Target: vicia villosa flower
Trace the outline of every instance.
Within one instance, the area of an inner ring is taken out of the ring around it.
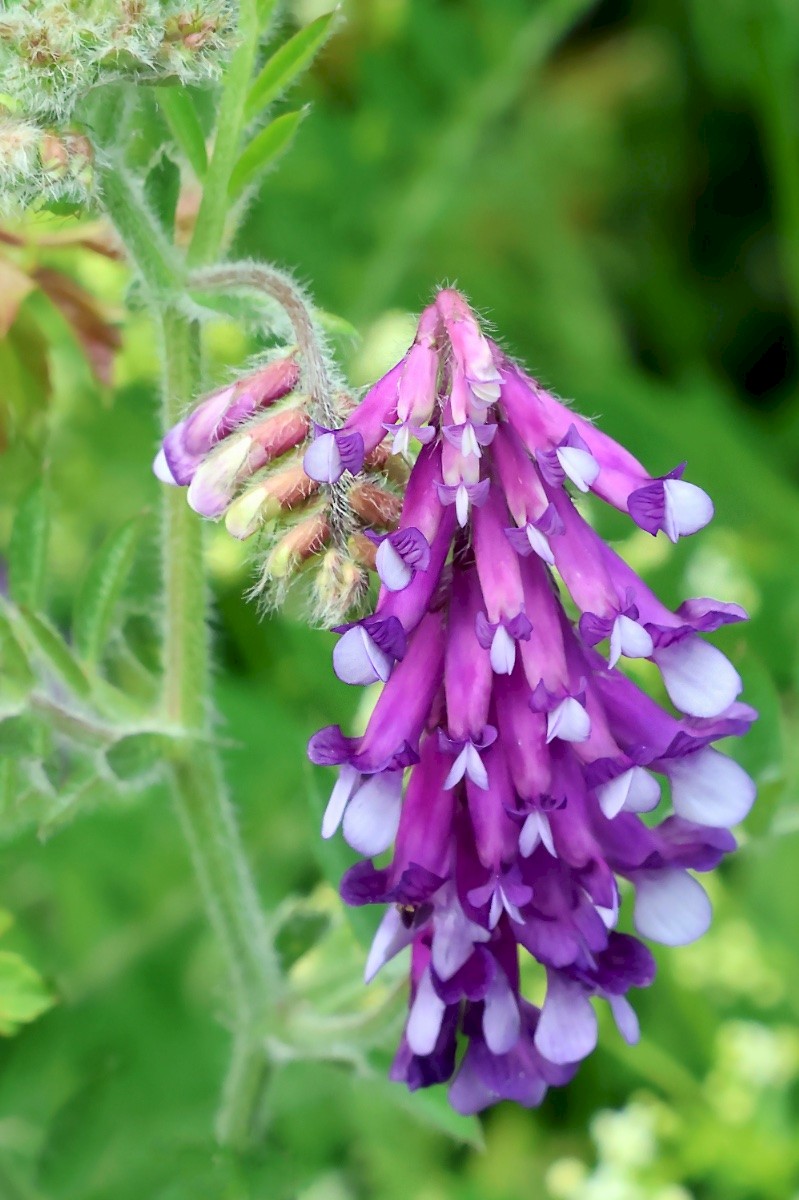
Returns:
[[[693,873],[712,870],[736,842],[729,829],[746,816],[755,796],[753,781],[714,741],[743,734],[757,714],[737,699],[743,685],[731,662],[701,635],[747,617],[739,606],[700,597],[670,611],[588,523],[571,497],[589,492],[629,515],[639,528],[674,540],[703,528],[714,514],[708,495],[683,478],[683,465],[654,479],[626,450],[548,393],[488,339],[460,294],[445,289],[422,315],[413,347],[357,404],[347,402],[340,427],[313,419],[294,354],[207,398],[168,435],[155,465],[161,479],[188,487],[191,505],[246,538],[275,514],[294,523],[280,538],[277,568],[322,554],[319,576],[338,612],[350,608],[366,568],[376,571],[380,585],[373,613],[339,628],[333,668],[348,684],[384,684],[362,736],[348,736],[334,725],[316,733],[308,746],[312,762],[339,769],[321,831],[328,838],[338,829],[363,858],[341,881],[345,902],[386,906],[365,969],[369,981],[391,957],[411,947],[411,1007],[391,1075],[414,1089],[451,1079],[450,1100],[462,1112],[475,1112],[503,1098],[538,1105],[549,1086],[566,1083],[598,1041],[594,997],[607,1002],[622,1038],[635,1042],[639,1025],[627,992],[652,983],[655,960],[640,938],[618,930],[624,880],[632,887],[634,929],[642,938],[677,946],[701,937],[711,921],[710,901]],[[623,666],[641,658],[657,664],[670,707],[649,697]],[[547,980],[541,1009],[522,996],[519,967],[538,963]]]
[[[362,737],[350,737],[330,726],[310,739],[310,758],[339,772],[322,826],[326,838],[341,824],[346,840],[365,857],[342,880],[347,903],[387,905],[366,964],[367,980],[403,948],[411,947],[411,1007],[391,1075],[413,1089],[451,1079],[450,1100],[462,1112],[474,1112],[502,1098],[538,1105],[548,1086],[565,1083],[598,1041],[594,997],[607,1002],[623,1039],[635,1042],[639,1025],[627,992],[651,984],[656,965],[641,939],[617,930],[624,879],[634,891],[633,922],[639,936],[672,946],[702,936],[712,916],[709,899],[692,872],[710,871],[736,843],[728,828],[746,816],[754,797],[754,783],[713,741],[745,732],[756,713],[737,699],[742,683],[731,663],[700,635],[747,616],[738,605],[697,598],[670,612],[583,518],[570,493],[591,491],[654,535],[661,529],[674,541],[707,525],[714,511],[706,493],[682,478],[683,467],[653,479],[629,453],[541,388],[486,337],[462,297],[448,289],[423,313],[415,343],[402,361],[370,391],[340,431],[319,430],[304,460],[310,473],[331,483],[389,435],[397,453],[418,445],[396,530],[380,541],[375,563],[382,584],[373,614],[342,629],[332,660],[339,678],[354,684],[385,683]],[[619,666],[637,658],[655,662],[675,713],[651,699]],[[545,969],[547,990],[539,1010],[520,991],[520,951]],[[641,818],[663,805],[662,784],[668,784],[671,809],[659,822]],[[580,614],[576,622],[566,615],[565,591]]]

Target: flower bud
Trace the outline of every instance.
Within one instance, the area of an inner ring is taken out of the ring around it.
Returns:
[[[277,580],[284,580],[298,569],[306,561],[321,550],[329,535],[329,526],[324,512],[319,512],[304,519],[283,535],[269,555],[265,565],[265,576]]]
[[[372,483],[358,483],[349,491],[349,498],[352,509],[366,525],[381,528],[392,528],[397,525],[402,511],[402,499],[396,495]]]
[[[246,539],[265,523],[290,511],[307,500],[317,492],[319,486],[309,479],[298,462],[290,467],[260,481],[248,489],[229,506],[225,518],[226,528],[231,535],[241,540]]]
[[[368,587],[368,574],[361,565],[348,555],[336,549],[330,549],[324,556],[315,576],[314,583],[314,594],[315,608],[326,624],[332,624],[342,619],[359,604]]]

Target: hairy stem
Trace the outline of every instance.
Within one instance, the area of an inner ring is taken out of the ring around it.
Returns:
[[[290,276],[270,265],[245,262],[226,264],[192,272],[188,280],[189,286],[199,289],[220,290],[239,287],[249,288],[262,293],[275,300],[285,312],[291,324],[304,365],[306,384],[313,401],[314,414],[322,425],[337,425],[337,414],[334,407],[333,390],[329,376],[324,347],[314,322],[307,300]]]
[[[229,1076],[224,1089],[217,1127],[221,1142],[242,1149],[255,1131],[260,1095],[268,1073],[263,1037],[280,990],[277,964],[269,933],[210,736],[210,682],[205,580],[203,576],[201,523],[185,502],[185,495],[179,489],[167,488],[164,496],[165,678],[164,706],[168,722],[192,736],[172,764],[175,801],[210,921],[226,954],[234,1019],[234,1048]],[[187,318],[168,308],[162,320],[165,366],[163,420],[166,429],[179,418],[188,399],[198,391],[199,373],[198,331]]]
[[[202,199],[188,255],[189,264],[197,266],[212,262],[218,257],[224,238],[226,222],[230,206],[229,191],[230,179],[240,151],[245,119],[245,107],[258,51],[260,21],[257,0],[240,0],[239,12],[238,46],[227,69],[217,117],[213,151],[205,178]]]
[[[131,260],[140,273],[148,289],[155,298],[163,298],[175,292],[180,286],[180,265],[160,226],[147,208],[136,184],[122,165],[113,161],[104,161],[105,155],[101,152],[98,173],[102,202],[123,242]]]

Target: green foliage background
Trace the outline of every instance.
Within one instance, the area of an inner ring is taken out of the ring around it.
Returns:
[[[409,1096],[374,1072],[396,1033],[395,1016],[342,1054],[331,1033],[330,1060],[289,1063],[274,1083],[272,1138],[262,1154],[234,1164],[216,1150],[209,1133],[229,1039],[215,1018],[223,975],[168,798],[158,786],[129,793],[38,841],[5,789],[0,904],[16,915],[3,946],[40,970],[57,1003],[0,1050],[0,1196],[18,1200],[278,1200],[450,1200],[792,1200],[799,1195],[797,875],[799,808],[796,787],[799,567],[799,110],[799,15],[788,0],[609,0],[570,8],[581,21],[552,53],[541,53],[541,5],[531,0],[347,0],[340,30],[284,107],[313,106],[281,168],[266,179],[237,238],[237,251],[295,267],[322,306],[359,329],[336,340],[356,383],[374,378],[407,344],[411,320],[439,281],[457,282],[496,326],[505,345],[660,474],[686,456],[691,478],[713,494],[718,516],[708,531],[671,549],[613,522],[607,528],[668,600],[713,593],[751,608],[752,625],[725,638],[763,718],[740,753],[762,788],[737,856],[711,884],[717,921],[699,946],[661,953],[657,984],[638,1001],[644,1041],[631,1051],[606,1027],[600,1049],[569,1087],[532,1114],[504,1105],[479,1124],[449,1117],[441,1096]],[[216,698],[228,776],[266,905],[287,915],[286,897],[303,897],[280,943],[309,990],[340,1011],[360,1010],[363,948],[337,907],[329,882],[339,867],[321,856],[316,821],[326,781],[306,768],[304,744],[315,727],[353,714],[354,698],[331,677],[331,636],[305,629],[299,611],[264,620],[240,598],[250,576],[240,551],[217,529],[208,537],[207,565],[215,596]],[[29,295],[1,352],[0,532],[7,543],[13,511],[46,466],[54,517],[45,587],[50,611],[66,627],[89,560],[113,528],[144,513],[124,632],[144,656],[158,617],[154,600],[157,485],[148,468],[156,443],[157,355],[144,313],[125,322],[113,391],[98,386],[64,322],[40,294]],[[127,272],[80,247],[31,252],[72,275],[121,317]],[[251,332],[221,320],[211,331],[218,377],[256,346]],[[297,0],[288,21],[303,25],[330,5]],[[328,934],[306,954],[307,938],[324,925]]]

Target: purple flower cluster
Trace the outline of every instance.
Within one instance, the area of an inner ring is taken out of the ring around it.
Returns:
[[[397,529],[376,538],[375,564],[382,584],[374,613],[339,630],[333,665],[342,681],[384,685],[362,737],[348,737],[335,725],[317,732],[308,746],[312,762],[339,768],[321,832],[329,838],[340,825],[349,844],[365,857],[344,875],[341,894],[350,905],[387,905],[365,967],[367,980],[404,947],[411,947],[410,1008],[391,1076],[413,1089],[449,1080],[451,1102],[460,1112],[473,1113],[503,1098],[536,1106],[549,1086],[567,1082],[598,1041],[594,996],[608,1003],[622,1038],[635,1042],[639,1026],[628,992],[651,984],[656,965],[640,939],[617,930],[623,879],[633,887],[633,926],[642,937],[674,946],[704,934],[712,917],[709,899],[692,872],[710,871],[736,843],[729,829],[747,815],[756,791],[746,772],[712,743],[744,733],[756,714],[737,700],[742,682],[726,656],[699,635],[747,617],[739,606],[702,598],[688,600],[672,613],[596,533],[574,502],[570,489],[599,496],[653,535],[662,529],[672,542],[705,526],[714,513],[707,494],[682,478],[683,466],[653,479],[627,451],[545,391],[486,337],[462,296],[446,289],[422,315],[414,344],[400,363],[373,387],[339,430],[318,429],[304,457],[307,473],[324,484],[356,471],[388,436],[398,454],[417,446]],[[654,661],[672,707],[660,705],[618,668],[624,658]],[[520,993],[520,948],[544,969],[547,989],[540,1010]],[[663,819],[641,818],[659,808],[664,781],[670,805]]]

